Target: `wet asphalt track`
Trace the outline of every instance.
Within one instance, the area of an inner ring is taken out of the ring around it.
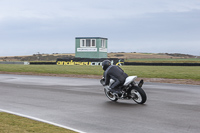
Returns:
[[[143,87],[148,97],[147,102],[143,105],[139,105],[130,100],[119,100],[117,103],[109,101],[104,95],[102,87],[97,79],[87,79],[75,78],[57,77],[35,76],[13,75],[0,74],[0,109],[2,109],[30,116],[38,118],[56,123],[80,130],[81,131],[89,133],[122,133],[120,132],[129,133],[200,133],[200,86],[153,83],[145,83]]]

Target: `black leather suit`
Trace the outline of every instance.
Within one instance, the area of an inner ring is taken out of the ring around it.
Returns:
[[[104,73],[105,85],[109,85],[110,79],[113,79],[115,81],[110,87],[110,88],[115,90],[120,86],[124,84],[125,80],[128,76],[119,66],[114,65],[110,65],[105,71]]]

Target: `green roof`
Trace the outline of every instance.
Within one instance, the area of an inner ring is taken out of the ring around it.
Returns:
[[[74,39],[104,39],[108,40],[108,38],[98,37],[77,37]]]

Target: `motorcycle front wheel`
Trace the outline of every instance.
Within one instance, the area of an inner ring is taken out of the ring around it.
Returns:
[[[131,88],[130,95],[135,102],[139,104],[144,104],[146,102],[147,98],[146,94],[143,89],[137,86],[135,86]]]
[[[110,91],[107,91],[105,88],[104,90],[105,94],[108,98],[109,99],[112,101],[117,101],[119,99],[115,97],[117,96],[112,95]]]

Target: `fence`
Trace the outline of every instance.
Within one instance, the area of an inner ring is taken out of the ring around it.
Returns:
[[[0,64],[15,64],[28,65],[28,62],[13,62],[1,61]]]
[[[200,66],[200,63],[150,63],[136,62],[124,62],[124,65],[141,65],[146,66],[144,65],[153,66]]]
[[[11,62],[1,61],[0,64],[14,64],[29,65],[101,65],[102,61],[105,60],[104,58],[100,59],[93,59],[83,58],[85,59],[75,58],[72,59],[70,58],[66,59],[57,59],[57,61],[55,62],[24,62]],[[108,58],[108,60],[111,60],[113,65],[135,65],[152,66],[200,66],[200,63],[152,63],[136,62],[124,62],[124,60],[122,60],[115,58]]]

